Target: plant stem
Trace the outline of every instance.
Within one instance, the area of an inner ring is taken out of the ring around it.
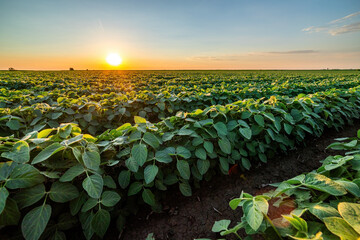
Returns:
[[[274,225],[272,221],[267,215],[263,213],[264,216],[269,223],[272,227],[275,232],[278,236],[280,240],[284,240],[283,239],[277,229]]]
[[[243,239],[237,234],[239,233],[235,232],[233,233],[241,240]]]

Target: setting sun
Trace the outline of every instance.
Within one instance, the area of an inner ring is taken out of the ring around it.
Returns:
[[[122,58],[116,53],[110,53],[106,58],[107,63],[108,63],[113,66],[117,66],[121,64],[122,62]]]

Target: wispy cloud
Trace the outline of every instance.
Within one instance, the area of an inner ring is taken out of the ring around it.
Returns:
[[[251,52],[240,54],[225,55],[211,56],[194,56],[189,58],[189,60],[196,61],[205,61],[209,62],[220,61],[238,61],[250,56],[266,56],[283,55],[287,55],[306,54],[310,54],[317,53],[320,51],[307,49],[305,50],[296,50],[280,51],[276,51],[256,52]]]
[[[359,15],[360,15],[360,11],[353,13],[346,16],[342,18],[331,21],[330,24],[333,24],[345,21],[346,20],[353,18]]]
[[[290,51],[278,51],[270,52],[266,52],[264,53],[275,54],[303,54],[316,53],[319,51],[313,50],[294,50]]]
[[[336,35],[348,33],[360,31],[360,20],[359,22],[360,11],[353,13],[338,19],[333,20],[326,24],[327,25],[319,26],[312,26],[302,29],[302,31],[310,33],[325,32],[333,36],[337,36]]]

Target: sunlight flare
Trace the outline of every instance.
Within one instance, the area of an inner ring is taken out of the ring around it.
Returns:
[[[106,58],[107,63],[113,66],[117,66],[121,64],[122,62],[122,58],[116,53],[110,53]]]

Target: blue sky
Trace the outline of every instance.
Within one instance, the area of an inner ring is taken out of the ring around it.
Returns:
[[[6,69],[11,66],[21,69],[67,69],[70,65],[78,69],[83,68],[98,69],[109,68],[103,60],[109,52],[117,52],[123,57],[124,63],[119,69],[253,69],[280,68],[284,69],[321,68],[360,68],[360,1],[341,0],[337,1],[326,0],[298,1],[293,0],[283,1],[236,1],[220,0],[176,1],[172,0],[164,1],[156,0],[150,1],[140,0],[124,1],[50,1],[38,0],[28,1],[22,0],[10,1],[0,0],[0,69]]]

